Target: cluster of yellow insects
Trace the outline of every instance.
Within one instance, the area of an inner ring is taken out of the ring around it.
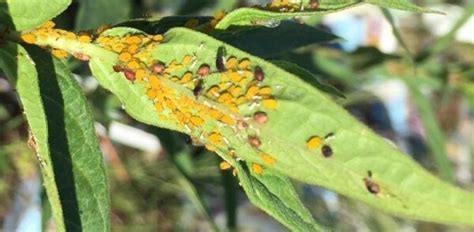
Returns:
[[[83,33],[76,34],[68,31],[54,28],[54,23],[49,21],[36,29],[22,34],[21,38],[25,43],[35,44],[36,41],[49,38],[76,41],[83,43],[92,43],[117,54],[117,61],[110,69],[110,73],[121,73],[126,80],[133,84],[138,84],[144,87],[144,94],[154,106],[161,121],[171,122],[185,132],[199,131],[200,136],[197,140],[204,143],[207,149],[213,151],[227,151],[232,157],[236,158],[235,151],[228,140],[223,135],[222,128],[230,128],[239,134],[239,138],[244,140],[251,148],[256,149],[259,156],[265,165],[270,166],[277,162],[274,158],[259,149],[262,144],[262,140],[255,129],[261,128],[270,122],[269,111],[276,111],[279,104],[277,100],[272,94],[272,87],[268,84],[265,69],[253,64],[249,58],[227,55],[225,47],[221,46],[217,50],[215,60],[210,63],[200,63],[195,55],[185,55],[176,59],[166,62],[155,59],[150,52],[165,41],[162,35],[149,35],[141,33],[134,33],[118,36],[105,33],[94,35]],[[311,136],[306,142],[307,149],[311,150],[320,149],[324,157],[330,157],[333,153],[331,147],[324,142],[334,134],[330,133],[323,138],[317,135]],[[249,115],[242,116],[240,108],[245,105],[258,105],[259,107]],[[54,48],[51,53],[59,58],[64,58],[69,54],[65,51]],[[263,168],[260,164],[252,163],[251,168],[255,174],[262,174]],[[88,54],[78,53],[72,53],[75,57],[85,61],[89,59]],[[231,165],[224,161],[219,165],[221,169],[230,169]],[[175,86],[185,87],[187,91],[178,91]],[[215,18],[220,20],[224,15],[218,13]],[[208,81],[212,75],[214,81]],[[190,66],[197,67],[190,71]]]

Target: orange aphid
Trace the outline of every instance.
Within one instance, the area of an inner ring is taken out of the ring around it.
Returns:
[[[242,78],[242,77],[239,73],[235,72],[231,72],[229,75],[231,81],[235,83],[238,83]]]
[[[271,88],[269,87],[263,87],[259,89],[258,93],[261,95],[270,95],[271,93]]]
[[[181,83],[186,83],[191,81],[192,79],[192,73],[190,72],[186,72],[182,77],[180,80]]]
[[[219,87],[217,86],[213,86],[209,88],[207,92],[207,95],[212,98],[213,97],[218,97],[220,95],[219,92]]]
[[[219,118],[219,121],[228,125],[233,125],[235,122],[236,121],[227,115],[221,115],[223,116]]]
[[[195,116],[194,116],[190,118],[190,121],[197,126],[200,126],[204,124],[204,120],[202,118]]]
[[[183,65],[186,65],[190,63],[192,59],[192,56],[188,55],[187,55],[183,57],[182,62]]]
[[[220,162],[219,166],[220,170],[227,170],[231,168],[231,167],[230,163],[226,162],[227,161],[224,161]]]
[[[248,65],[249,67],[250,61],[250,60],[246,58],[244,59],[242,59],[238,65],[238,68],[241,69],[247,69]]]
[[[309,138],[306,143],[307,148],[313,150],[311,149],[315,149],[321,146],[322,142],[322,139],[318,136],[313,136]]]
[[[274,158],[267,154],[261,154],[261,156],[264,162],[268,165],[272,165],[276,162]]]
[[[155,89],[149,89],[146,94],[147,94],[147,97],[152,100],[157,96],[157,93]]]
[[[29,33],[26,33],[21,35],[21,39],[26,43],[30,44],[34,44],[36,42],[36,38],[33,34]]]
[[[66,51],[58,49],[53,49],[52,52],[52,54],[56,57],[60,59],[63,59],[67,57],[68,53]]]
[[[136,69],[140,68],[140,65],[138,61],[136,60],[131,60],[127,65],[128,68],[132,69]]]
[[[44,22],[40,27],[41,28],[47,29],[51,29],[54,28],[55,24],[54,22],[49,20],[49,21]]]
[[[276,100],[272,98],[267,98],[269,99],[264,99],[262,102],[262,103],[266,108],[270,109],[274,109],[276,108],[278,104]]]
[[[232,69],[236,67],[237,65],[237,59],[235,57],[231,57],[227,60],[226,61],[225,65],[227,69]]]
[[[111,47],[113,51],[118,52],[116,53],[122,52],[123,48],[124,50],[125,45],[121,43],[112,43],[112,47]]]
[[[131,60],[132,59],[132,55],[131,54],[127,52],[122,52],[124,53],[120,53],[119,58],[119,60],[123,62],[127,62]]]
[[[145,76],[145,70],[141,69],[139,69],[135,72],[135,76],[137,80],[143,80]]]
[[[162,110],[163,112],[163,107],[161,102],[156,102],[155,104],[155,108],[156,110],[161,112]]]
[[[232,99],[232,95],[230,93],[226,92],[222,94],[221,94],[218,99],[219,102],[223,103],[227,103],[231,101]]]
[[[222,19],[225,15],[226,14],[223,10],[219,10],[221,11],[216,12],[214,16],[214,19],[218,20]]]
[[[142,40],[139,36],[134,35],[134,36],[127,37],[125,40],[126,43],[131,44],[139,44],[143,41]]]
[[[263,171],[263,167],[261,165],[257,164],[253,163],[255,164],[252,164],[252,168],[253,172],[259,175],[261,175]]]
[[[208,139],[212,144],[221,144],[222,142],[222,138],[220,134],[216,132],[211,132],[213,133],[209,134]]]
[[[88,35],[80,35],[78,39],[80,42],[86,43],[90,43],[91,41],[91,37]]]
[[[138,49],[138,45],[137,44],[133,44],[129,46],[128,45],[127,51],[133,54],[137,53]]]
[[[241,87],[237,86],[234,86],[230,88],[229,91],[233,97],[237,97],[240,93],[241,91]]]
[[[158,42],[162,41],[163,37],[162,35],[158,34],[159,35],[155,35],[151,38],[155,41]]]
[[[251,99],[256,95],[258,91],[258,87],[254,85],[253,85],[248,88],[246,93],[245,96],[247,99]]]
[[[149,81],[150,86],[154,89],[158,89],[160,86],[160,82],[159,78],[155,75],[150,75],[148,79]]]

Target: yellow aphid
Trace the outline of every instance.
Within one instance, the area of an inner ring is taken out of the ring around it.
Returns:
[[[234,86],[230,88],[229,91],[233,97],[237,97],[240,93],[241,91],[241,87],[237,86]]]
[[[219,79],[221,83],[228,82],[230,80],[229,73],[230,72],[225,72],[220,75],[220,79]]]
[[[71,32],[66,32],[65,35],[66,38],[69,39],[76,39],[76,34],[75,34]]]
[[[135,78],[140,81],[141,80],[143,80],[145,76],[145,70],[141,69],[138,69],[135,73]]]
[[[235,103],[231,103],[230,105],[229,103],[229,107],[232,112],[237,113],[239,112],[239,110],[236,104]]]
[[[222,115],[222,117],[218,120],[225,124],[230,125],[231,125],[235,124],[235,120],[230,117],[231,116],[226,115]]]
[[[118,53],[122,52],[123,48],[124,50],[125,45],[121,43],[113,43],[111,49],[112,47],[112,50]]]
[[[139,69],[140,67],[140,65],[138,61],[134,60],[133,60],[131,61],[127,64],[128,69],[129,68],[135,70],[135,69]]]
[[[231,167],[230,163],[226,162],[227,161],[224,161],[220,162],[219,166],[220,170],[227,170],[231,168]]]
[[[215,119],[219,119],[220,118],[222,114],[218,111],[214,109],[211,109],[210,112],[209,111],[211,117]]]
[[[137,53],[138,49],[138,45],[137,44],[133,44],[129,46],[128,46],[127,50],[128,52],[133,54]]]
[[[139,36],[129,36],[131,37],[127,37],[125,40],[126,43],[131,44],[140,44],[142,40]]]
[[[193,76],[191,72],[186,72],[182,77],[180,80],[181,83],[186,83],[191,81],[192,80],[192,76]]]
[[[85,43],[90,43],[91,41],[91,37],[87,35],[80,35],[78,39],[80,42]]]
[[[207,96],[211,98],[216,98],[220,95],[219,92],[219,87],[217,86],[213,86],[209,88],[207,92]]]
[[[194,116],[190,118],[190,121],[197,126],[200,126],[204,124],[204,120],[203,119],[199,117]]]
[[[242,59],[238,65],[238,68],[241,69],[247,69],[247,68],[250,64],[250,60],[246,58],[244,59]]]
[[[220,90],[222,91],[227,89],[229,87],[230,83],[224,82],[223,83],[219,83],[218,85]]]
[[[208,139],[212,144],[221,144],[222,142],[222,138],[220,134],[216,132],[213,132],[209,134]]]
[[[215,147],[209,144],[205,144],[205,148],[209,150],[210,151],[214,151],[217,149]]]
[[[156,102],[155,105],[155,109],[160,112],[163,111],[163,107],[161,102]]]
[[[245,96],[248,99],[252,99],[257,93],[259,89],[258,88],[256,85],[253,85],[248,88],[246,93]]]
[[[232,69],[236,67],[237,65],[237,59],[235,57],[231,57],[226,61],[225,65],[227,69]]]
[[[215,27],[217,25],[218,21],[219,20],[213,19],[210,21],[210,26],[213,27]]]
[[[146,94],[147,94],[147,97],[152,100],[157,96],[157,93],[155,89],[149,89]]]
[[[225,15],[225,12],[221,10],[217,12],[216,12],[214,16],[214,19],[218,20],[222,19]]]
[[[67,57],[68,53],[66,51],[58,49],[53,49],[52,54],[56,57],[60,59],[63,59]]]
[[[267,98],[269,99],[264,99],[262,102],[262,103],[266,108],[270,109],[274,109],[276,108],[278,103],[277,102],[276,100],[272,98]]]
[[[49,20],[50,21],[47,21],[40,26],[40,28],[49,29],[50,29],[54,28],[55,24],[54,22]]]
[[[21,35],[21,39],[26,43],[30,44],[34,44],[36,42],[36,38],[33,34],[29,33],[26,33]]]
[[[192,60],[192,56],[188,55],[187,55],[183,57],[182,64],[185,65],[189,64],[191,61]]]
[[[124,53],[120,53],[119,58],[119,60],[123,62],[127,62],[131,60],[132,59],[132,55],[131,54],[127,52],[122,52]]]
[[[318,136],[313,136],[309,138],[306,143],[307,148],[313,150],[311,149],[315,149],[321,146],[322,142],[322,139]]]
[[[255,164],[252,164],[252,168],[253,172],[259,175],[261,175],[263,171],[263,167],[261,165],[257,164],[253,163]]]
[[[157,42],[161,42],[163,38],[163,36],[159,34],[158,35],[154,35],[152,38],[152,40],[156,41]]]
[[[149,83],[151,87],[151,88],[156,89],[158,89],[160,86],[160,82],[159,78],[155,75],[150,75],[148,79]]]
[[[232,72],[228,75],[230,76],[230,80],[234,83],[238,83],[242,78],[242,77],[239,73],[235,72]]]
[[[271,93],[271,88],[269,87],[263,87],[257,92],[261,95],[270,95]]]
[[[244,96],[240,96],[236,99],[235,103],[238,105],[245,103],[247,100],[248,99]]]
[[[245,86],[249,81],[250,78],[245,77],[241,79],[238,84],[241,86]]]
[[[221,94],[218,99],[219,102],[224,103],[230,102],[232,99],[232,95],[230,93],[226,92],[222,94]]]
[[[264,162],[268,165],[272,165],[276,162],[274,158],[267,154],[262,154],[261,156]]]

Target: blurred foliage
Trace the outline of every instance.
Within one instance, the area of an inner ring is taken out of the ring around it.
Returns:
[[[463,1],[438,1],[438,3],[452,3],[465,7],[464,14],[450,32],[444,37],[436,38],[419,19],[410,25],[401,25],[400,32],[414,62],[407,61],[407,52],[402,49],[393,54],[387,54],[372,46],[361,47],[352,52],[344,52],[340,48],[337,41],[323,45],[312,45],[317,38],[309,37],[306,43],[282,48],[267,54],[269,48],[261,47],[262,54],[273,60],[286,60],[297,64],[314,75],[316,83],[329,83],[343,93],[346,98],[336,99],[358,118],[383,136],[394,141],[400,140],[386,121],[387,113],[378,97],[366,91],[366,86],[374,82],[396,79],[409,83],[411,101],[420,116],[424,129],[431,141],[415,135],[408,140],[416,144],[406,151],[433,173],[448,172],[447,178],[469,190],[473,190],[472,181],[465,183],[456,178],[452,170],[440,169],[440,165],[453,166],[454,172],[460,168],[458,163],[453,165],[455,157],[448,155],[448,159],[438,159],[445,154],[445,140],[457,136],[462,128],[459,114],[467,103],[471,126],[474,109],[474,44],[455,42],[453,35],[474,11],[472,2],[461,5]],[[141,124],[128,117],[117,98],[100,87],[88,89],[86,83],[90,72],[85,64],[71,60],[68,64],[82,83],[97,122],[107,127],[114,120],[145,130],[160,138],[164,150],[159,154],[151,154],[118,144],[113,144],[119,159],[111,159],[106,152],[112,207],[112,231],[167,231],[176,230],[205,231],[214,229],[218,226],[232,230],[237,227],[257,231],[264,228],[283,228],[267,216],[261,221],[262,212],[243,203],[248,201],[230,171],[219,171],[218,165],[220,158],[198,146],[194,146],[189,138],[178,133]],[[75,2],[54,20],[60,27],[76,31],[93,29],[105,23],[112,24],[139,17],[156,19],[167,15],[193,15],[208,16],[220,9],[230,10],[257,1],[177,0],[148,0],[136,1],[83,0]],[[419,231],[469,231],[469,228],[411,221],[389,216],[365,205],[316,187],[295,183],[301,197],[319,223],[338,231],[368,230],[373,231],[397,231],[407,227]],[[5,218],[10,206],[15,184],[27,175],[35,158],[27,147],[28,132],[17,100],[12,89],[0,87],[0,187],[0,223]],[[258,27],[248,31],[237,30],[231,33],[241,33],[245,36],[260,36]],[[461,146],[469,147],[471,160],[474,146],[469,140]],[[324,34],[321,30],[302,25],[301,30],[309,30]],[[422,78],[414,80],[413,64]],[[216,34],[215,37],[225,40],[226,34]],[[433,157],[432,152],[443,153]],[[416,1],[423,4],[433,1]],[[264,226],[255,225],[265,222]],[[240,40],[230,44],[239,44]]]

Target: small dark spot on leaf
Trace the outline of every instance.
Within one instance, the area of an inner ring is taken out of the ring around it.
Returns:
[[[333,152],[332,148],[328,145],[323,145],[321,149],[321,151],[324,157],[328,158],[328,157],[332,156]]]

